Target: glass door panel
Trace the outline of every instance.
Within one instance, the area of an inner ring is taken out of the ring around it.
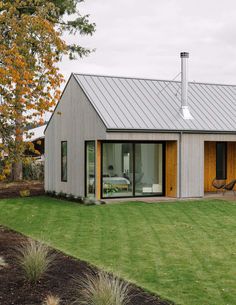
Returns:
[[[142,196],[159,195],[163,193],[163,144],[155,143],[136,143],[135,146],[135,196]]]
[[[125,197],[133,195],[133,145],[130,143],[103,143],[103,147],[102,150],[103,154],[102,159],[102,185],[103,197]]]

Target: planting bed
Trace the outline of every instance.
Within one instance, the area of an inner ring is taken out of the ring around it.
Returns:
[[[71,305],[74,300],[74,288],[73,277],[82,275],[89,272],[97,272],[96,268],[91,266],[86,263],[65,255],[62,252],[56,251],[57,255],[57,260],[50,272],[40,281],[34,285],[31,285],[25,282],[22,276],[22,273],[16,263],[15,257],[16,253],[16,247],[26,240],[26,237],[13,231],[0,226],[0,254],[5,260],[8,265],[0,269],[0,305],[41,305],[43,301],[48,294],[56,295],[60,297],[61,301],[60,305]],[[172,303],[158,299],[158,298],[148,294],[142,290],[133,285],[131,287],[132,300],[130,301],[130,305],[170,305]]]
[[[0,199],[9,198],[19,197],[20,195],[20,191],[29,190],[30,192],[30,196],[36,196],[44,194],[44,187],[42,182],[36,181],[23,181],[21,182],[14,182],[10,183],[0,182]]]

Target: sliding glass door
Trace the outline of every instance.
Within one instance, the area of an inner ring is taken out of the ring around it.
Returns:
[[[95,185],[96,187],[95,180],[95,141],[90,141],[85,143],[85,158],[86,162],[85,163],[86,168],[85,175],[86,173],[85,186],[85,191],[86,197],[95,197]]]
[[[163,186],[164,166],[163,155],[164,143],[154,143],[150,142],[145,143],[133,142],[104,142],[102,145],[102,173],[101,177],[102,193],[102,197],[106,198],[109,197],[121,197],[144,196],[152,196],[163,195]]]
[[[162,194],[163,190],[163,145],[154,143],[143,143],[135,144],[135,195],[138,196],[151,195],[155,195]]]
[[[103,197],[128,197],[133,195],[133,148],[132,144],[128,143],[103,143],[102,150],[102,185]]]

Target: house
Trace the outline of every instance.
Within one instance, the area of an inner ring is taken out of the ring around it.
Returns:
[[[181,57],[181,81],[172,81],[92,75],[78,74],[72,74],[45,131],[45,191],[53,191],[82,196],[101,198],[116,197],[150,196],[187,197],[203,197],[205,192],[213,191],[212,182],[214,178],[230,181],[236,177],[236,86],[192,82],[188,82],[187,69],[188,53],[182,52]]]
[[[25,142],[30,142],[34,144],[34,148],[39,152],[38,154],[34,153],[31,152],[33,151],[27,151],[26,150],[25,155],[29,156],[29,155],[34,157],[39,161],[44,161],[44,146],[45,138],[44,131],[46,127],[46,124],[33,128],[29,129],[23,136],[24,143]],[[0,135],[0,144],[2,143],[2,139]],[[4,158],[6,155],[7,154],[3,154],[2,158]]]
[[[40,162],[44,161],[44,154],[45,138],[44,131],[46,127],[45,123],[44,125],[39,126],[28,130],[27,134],[25,135],[24,136],[24,141],[28,142],[32,142],[34,145],[34,149],[39,153],[32,153],[31,151],[27,151],[26,154],[26,155],[30,155],[34,157],[35,157],[36,160]]]

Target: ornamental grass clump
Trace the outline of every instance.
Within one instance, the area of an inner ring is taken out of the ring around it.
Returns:
[[[48,295],[45,300],[43,304],[44,305],[59,305],[60,303],[60,298],[56,296],[52,295]]]
[[[8,265],[5,260],[1,255],[0,258],[0,269],[4,267],[7,267]]]
[[[103,272],[101,272],[95,275],[88,274],[81,278],[75,281],[78,283],[77,294],[77,304],[90,305],[127,305],[130,300],[129,293],[130,291],[129,284],[125,283],[116,277],[111,276]]]
[[[52,265],[55,260],[55,256],[50,250],[48,246],[42,243],[33,240],[29,240],[28,242],[21,245],[17,248],[17,260],[19,265],[23,271],[25,279],[31,283],[35,283],[44,276]]]

